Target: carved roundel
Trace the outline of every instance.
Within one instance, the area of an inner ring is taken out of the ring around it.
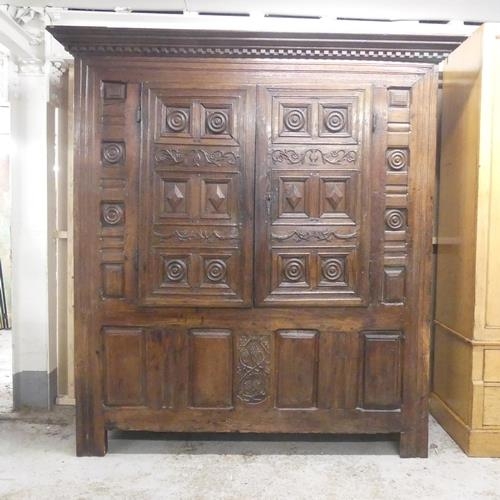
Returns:
[[[295,283],[305,281],[305,266],[303,260],[298,258],[291,258],[286,260],[283,267],[283,276],[286,281]]]
[[[221,259],[210,259],[205,262],[205,271],[206,277],[210,282],[215,283],[222,283],[226,281],[227,267],[225,261]]]
[[[221,111],[215,111],[211,112],[208,112],[206,118],[206,126],[207,132],[218,135],[223,133],[227,131],[228,125],[228,118],[227,114]]]
[[[404,228],[406,224],[406,217],[404,211],[396,209],[386,210],[385,218],[385,222],[388,229],[393,230],[400,230]]]
[[[334,258],[330,258],[324,260],[322,264],[322,272],[323,278],[327,281],[334,282],[339,281],[342,277],[344,273],[344,262],[342,259]]]
[[[324,119],[324,124],[327,130],[332,133],[336,133],[340,132],[344,129],[346,125],[345,114],[340,110],[333,110],[327,114]]]
[[[284,125],[287,130],[293,132],[298,132],[304,129],[306,124],[306,118],[303,111],[299,109],[293,109],[286,112],[284,116]]]
[[[116,165],[122,163],[124,159],[125,155],[125,144],[122,142],[104,142],[102,146],[102,160],[105,165]]]
[[[114,226],[118,225],[123,224],[124,220],[124,208],[123,204],[119,203],[104,203],[101,207],[101,217],[103,224],[110,226]]]
[[[178,133],[185,131],[188,126],[189,122],[189,113],[185,110],[179,109],[167,110],[166,120],[166,124],[169,130],[173,132]]]
[[[387,152],[387,162],[390,169],[398,171],[403,170],[407,167],[408,161],[408,151],[404,149],[389,149]]]
[[[172,282],[177,283],[183,281],[185,281],[187,273],[187,268],[186,264],[183,260],[179,259],[174,259],[165,261],[165,276],[166,280]]]

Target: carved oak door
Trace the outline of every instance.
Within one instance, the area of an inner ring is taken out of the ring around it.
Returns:
[[[144,127],[145,164],[141,170],[140,206],[141,214],[141,236],[139,254],[139,294],[142,305],[227,306],[249,306],[252,302],[252,284],[248,277],[252,272],[253,213],[254,88],[225,89],[205,87],[201,89],[164,89],[145,86],[142,94],[150,124]]]
[[[256,302],[260,305],[318,305],[359,306],[368,304],[368,270],[370,251],[368,215],[370,202],[369,144],[371,116],[371,87],[354,87],[329,85],[328,91],[323,88],[313,89],[260,87],[258,95],[259,111],[258,134],[256,212]]]

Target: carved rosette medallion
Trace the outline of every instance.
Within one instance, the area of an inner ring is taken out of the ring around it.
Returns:
[[[187,268],[186,264],[183,260],[177,259],[173,259],[165,261],[165,275],[166,281],[171,282],[177,283],[185,281],[187,273]]]
[[[123,224],[125,215],[124,211],[124,207],[122,203],[103,203],[101,207],[101,219],[103,224],[109,226],[115,226]]]
[[[189,122],[189,115],[186,111],[182,110],[172,110],[167,112],[166,121],[167,128],[171,131],[177,133],[184,132],[188,126]]]
[[[207,280],[213,283],[224,283],[226,280],[227,267],[225,261],[221,259],[210,259],[205,262],[205,273]]]
[[[408,151],[404,149],[389,149],[387,152],[387,161],[389,169],[397,171],[403,170],[407,168],[408,160]]]
[[[394,231],[403,229],[406,225],[406,217],[404,211],[396,209],[387,210],[385,216],[385,222],[388,229]]]
[[[226,132],[228,125],[228,116],[224,113],[220,111],[216,111],[207,113],[206,122],[206,126],[207,132],[218,135]]]
[[[344,264],[343,260],[335,258],[331,258],[323,261],[322,266],[322,273],[323,277],[326,281],[333,282],[339,281],[342,277],[344,273]]]
[[[251,404],[256,404],[261,403],[267,399],[269,395],[270,361],[270,341],[269,337],[261,335],[243,335],[239,338],[238,347],[238,355],[236,372],[238,377],[237,386],[237,398],[246,403]]]
[[[327,130],[332,133],[337,133],[342,131],[345,127],[345,117],[343,112],[339,110],[333,110],[326,116],[324,120],[324,124]]]
[[[293,109],[286,112],[284,116],[284,125],[286,129],[292,132],[298,132],[304,129],[306,123],[306,119],[302,110],[297,109]]]
[[[284,263],[282,272],[284,280],[293,283],[305,281],[305,266],[303,260],[296,258],[290,258],[292,259],[287,259]]]
[[[102,160],[104,165],[117,165],[123,163],[125,155],[125,144],[122,142],[104,142],[102,146]]]

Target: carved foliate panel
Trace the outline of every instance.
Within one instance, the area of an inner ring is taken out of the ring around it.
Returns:
[[[238,399],[247,404],[258,404],[262,403],[269,398],[270,392],[271,360],[271,352],[270,337],[266,335],[241,335],[238,340],[237,350],[236,371],[237,380],[236,391],[236,395]]]
[[[143,305],[172,305],[189,307],[194,305],[217,306],[248,305],[251,300],[252,283],[247,277],[252,265],[252,220],[249,216],[253,202],[252,190],[254,165],[251,160],[254,142],[253,111],[255,104],[252,92],[244,88],[224,90],[212,89],[208,85],[199,90],[145,88],[143,98],[143,108],[150,127],[145,129],[144,143],[147,151],[141,171],[142,198],[140,202],[141,219],[146,237],[140,241],[139,262],[139,296]]]
[[[322,304],[363,305],[367,303],[370,236],[369,220],[365,215],[369,209],[370,165],[366,159],[370,144],[371,95],[370,88],[347,87],[328,90],[304,90],[260,88],[258,109],[265,115],[257,119],[271,123],[272,133],[270,137],[262,131],[258,138],[257,170],[260,181],[257,185],[256,201],[257,225],[257,248],[261,249],[262,257],[256,263],[257,300],[259,304]]]

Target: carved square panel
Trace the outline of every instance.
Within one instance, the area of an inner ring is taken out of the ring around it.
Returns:
[[[183,107],[165,106],[164,111],[164,129],[167,133],[172,134],[182,134],[180,133],[188,134],[190,130],[191,111],[189,107]]]
[[[274,284],[273,289],[280,288],[309,288],[310,284],[310,256],[307,254],[285,253],[275,253],[273,256],[273,277]]]
[[[279,119],[279,136],[285,137],[287,136],[298,137],[307,137],[311,136],[311,123],[312,105],[307,103],[299,105],[295,105],[292,103],[280,103],[278,121]]]
[[[108,141],[103,141],[101,147],[101,159],[103,166],[109,167],[114,166],[122,166],[125,162],[125,143],[122,141],[116,141],[112,142]]]
[[[215,255],[202,256],[203,261],[202,278],[202,286],[221,287],[221,286],[227,288],[230,278],[230,272],[231,272],[229,260],[230,260],[230,256],[224,255],[225,256]]]
[[[105,100],[126,100],[126,83],[121,82],[103,81],[102,84],[102,95]]]
[[[231,218],[232,199],[231,184],[232,184],[230,179],[202,179],[201,184],[201,216],[205,218],[227,219]]]
[[[309,177],[292,176],[288,177],[280,176],[278,189],[279,193],[278,208],[278,217],[293,218],[305,218],[310,216],[310,191],[309,187],[310,181]]]
[[[226,106],[219,106],[215,107],[202,105],[202,136],[228,137],[232,137],[232,125],[233,120],[232,113],[232,108],[230,105]]]
[[[321,136],[331,135],[344,136],[351,136],[351,109],[348,105],[342,106],[329,105],[331,106],[321,106],[319,130]]]
[[[334,285],[337,286],[347,285],[346,255],[338,254],[332,255],[318,255],[318,261],[319,267],[318,271],[319,281],[319,286],[325,285],[330,286]]]
[[[190,255],[161,255],[162,263],[162,277],[160,287],[179,287],[184,288],[189,287],[189,275]]]
[[[101,205],[101,222],[103,226],[110,227],[122,226],[125,221],[125,210],[124,203],[120,202],[102,202]]]

